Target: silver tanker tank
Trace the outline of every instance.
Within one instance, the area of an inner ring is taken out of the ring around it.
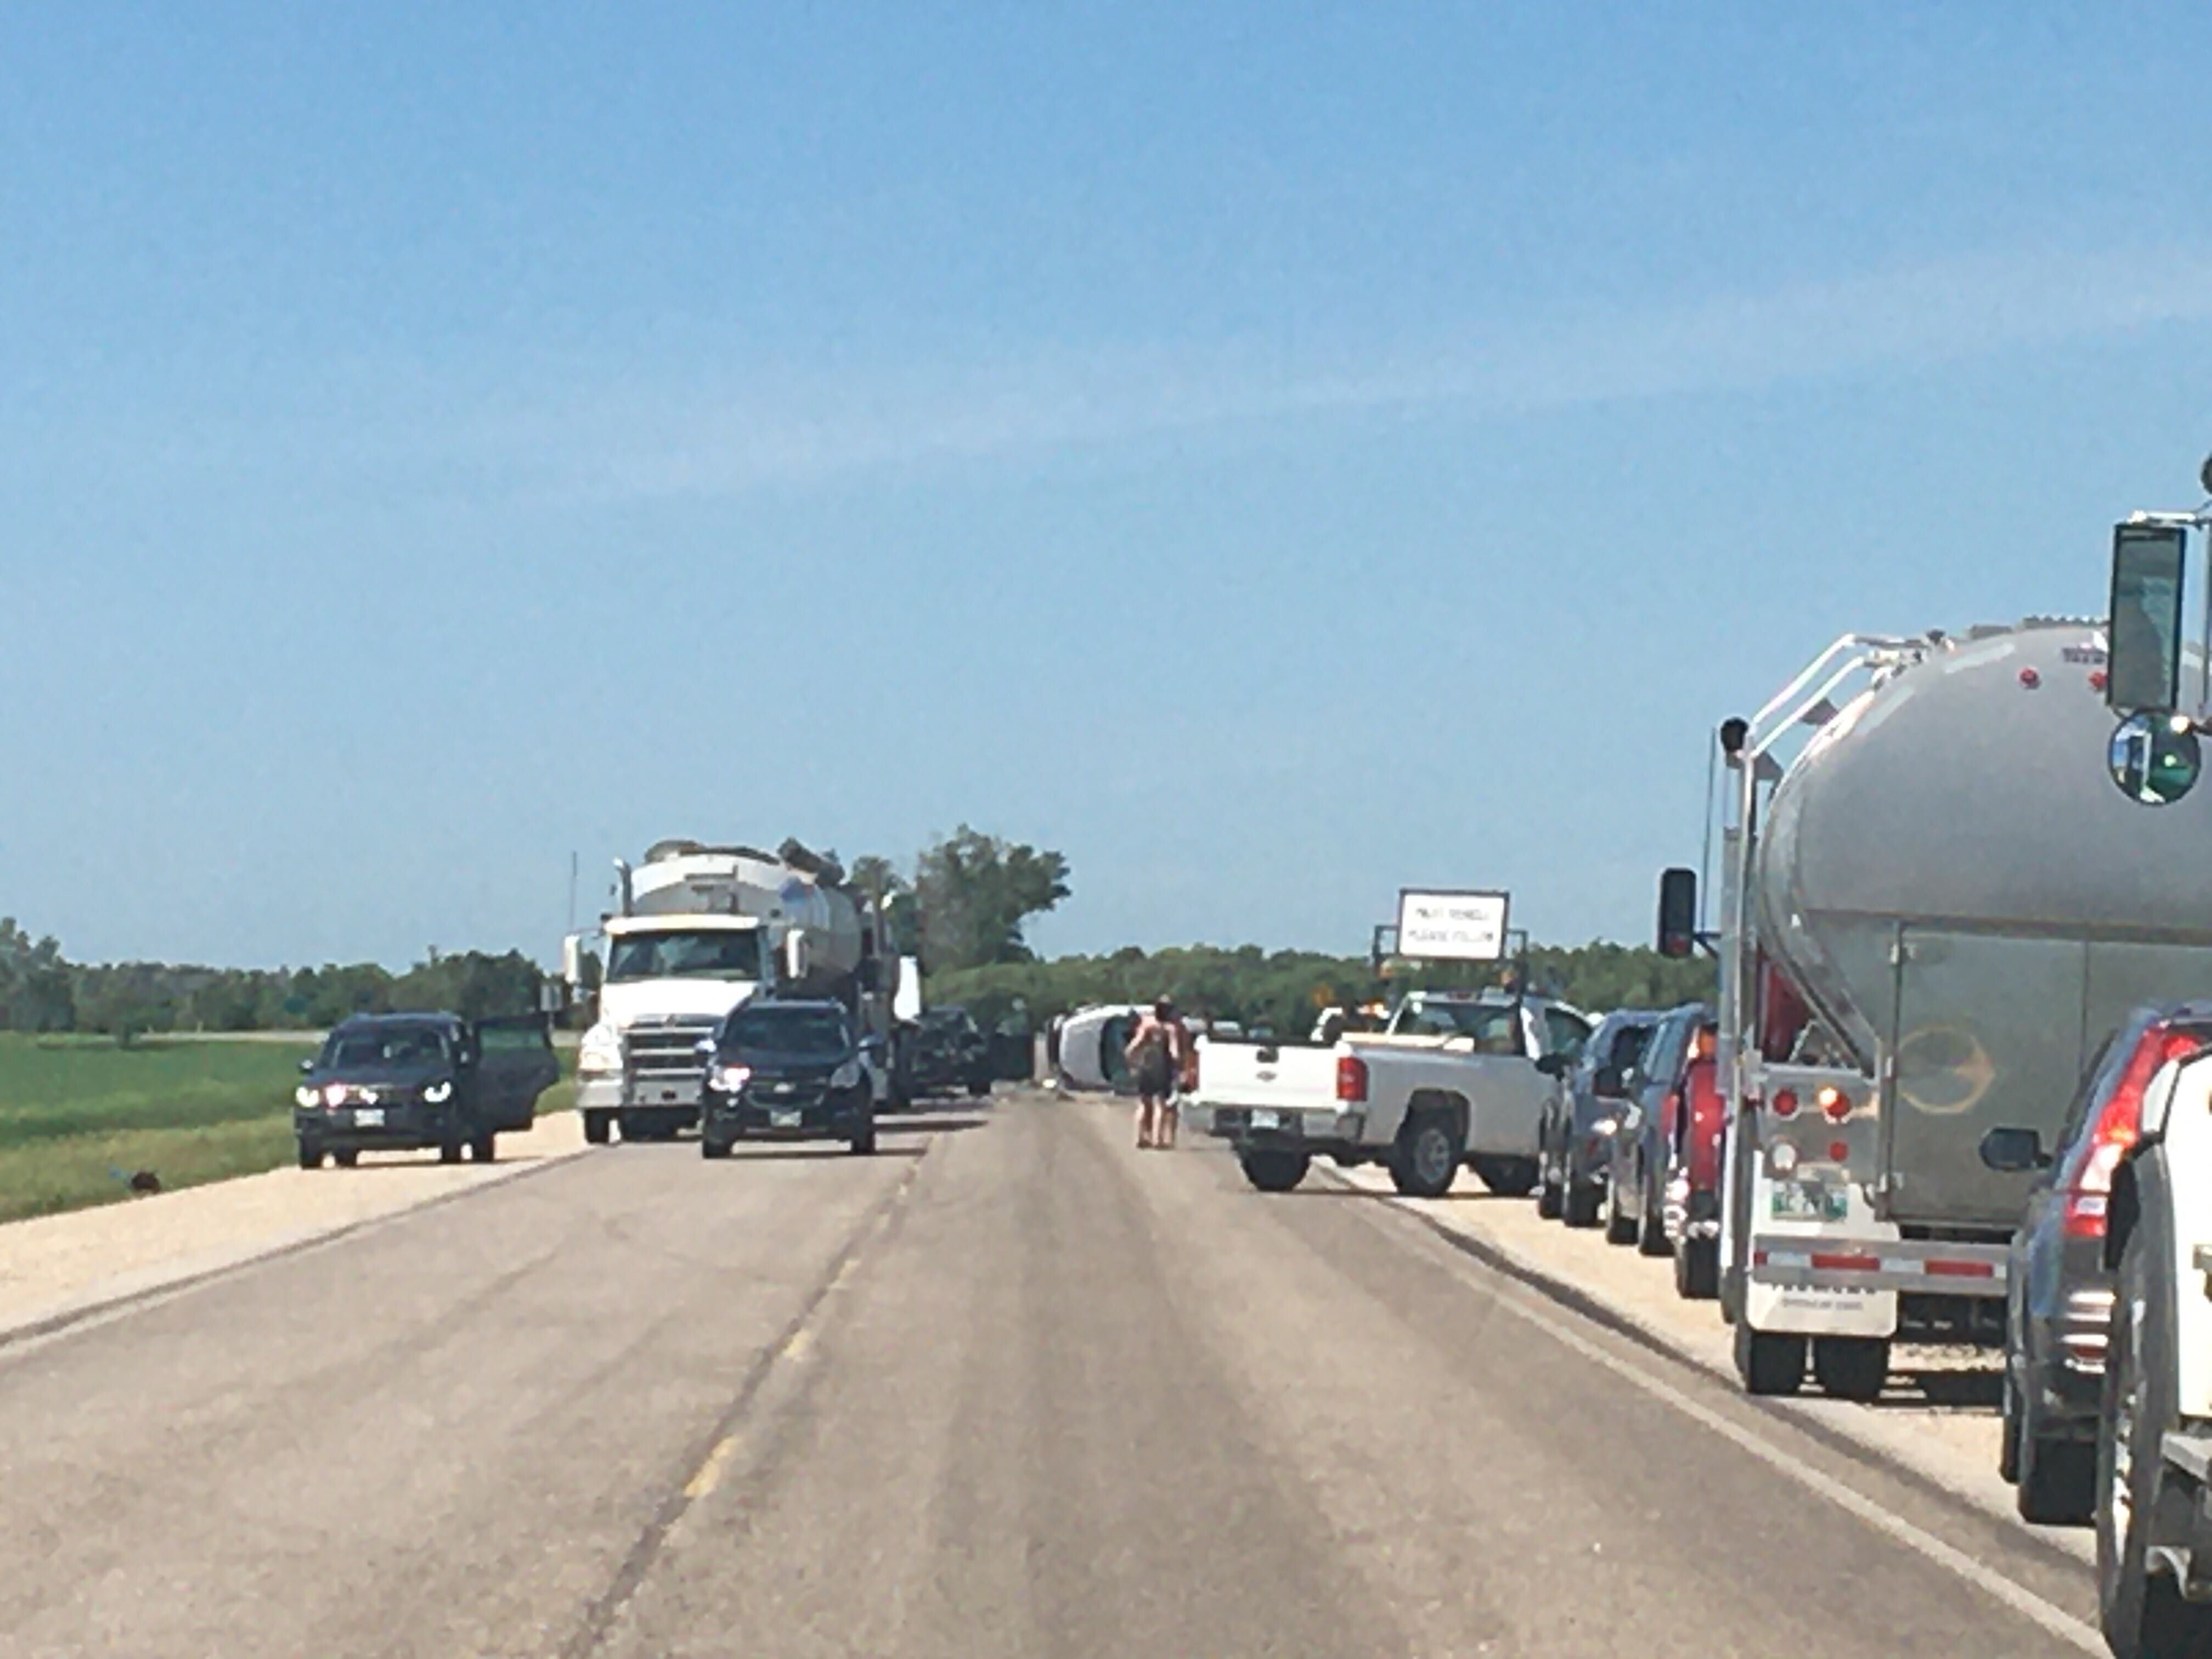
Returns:
[[[774,854],[747,847],[712,847],[685,839],[656,842],[635,870],[623,866],[627,913],[640,915],[721,915],[754,917],[769,925],[778,938],[793,927],[806,932],[807,973],[789,988],[805,994],[830,994],[848,981],[864,957],[864,924],[860,902],[842,884],[844,872],[836,862],[789,840]]]
[[[1865,690],[1820,727],[1772,792],[1751,888],[1762,941],[1817,1017],[1809,1041],[1838,1040],[1881,1085],[1885,1213],[1904,1223],[2011,1225],[2021,1214],[2030,1176],[1989,1171],[1977,1154],[1981,1134],[2000,1124],[2035,1127],[2050,1145],[2085,1061],[2133,1005],[2212,992],[2212,789],[2152,811],[2123,796],[2103,763],[2112,720],[2101,695],[2102,633],[2087,623],[2033,622],[1931,643],[1923,658]]]

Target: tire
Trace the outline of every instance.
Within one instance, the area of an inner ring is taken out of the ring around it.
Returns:
[[[471,1154],[477,1164],[489,1164],[496,1160],[496,1136],[495,1133],[485,1133],[474,1139],[470,1145]]]
[[[732,1152],[731,1144],[716,1140],[710,1137],[702,1134],[700,1144],[702,1158],[708,1160],[720,1160],[729,1158]]]
[[[462,1144],[458,1141],[446,1141],[439,1148],[440,1162],[446,1164],[458,1164],[462,1161],[463,1151]]]
[[[1395,1188],[1401,1194],[1425,1198],[1438,1198],[1449,1190],[1457,1172],[1462,1150],[1449,1115],[1432,1111],[1418,1114],[1407,1123],[1390,1158],[1389,1169]]]
[[[1889,1342],[1885,1339],[1857,1337],[1826,1337],[1814,1340],[1810,1346],[1813,1374],[1825,1393],[1833,1398],[1864,1402],[1878,1399],[1886,1381],[1889,1362]]]
[[[1674,1283],[1679,1297],[1689,1300],[1713,1299],[1718,1293],[1718,1261],[1717,1241],[1708,1238],[1686,1237],[1679,1242],[1674,1251]]]
[[[1636,1241],[1638,1231],[1637,1223],[1622,1211],[1619,1202],[1618,1182],[1608,1181],[1607,1188],[1605,1237],[1608,1243],[1625,1246]]]
[[[298,1161],[300,1168],[306,1170],[320,1170],[325,1156],[320,1146],[303,1139],[298,1143]]]
[[[346,1149],[335,1152],[331,1154],[332,1160],[338,1168],[351,1169],[357,1167],[359,1158],[358,1149]]]
[[[1239,1165],[1250,1185],[1263,1193],[1284,1193],[1296,1188],[1306,1176],[1311,1163],[1310,1153],[1271,1147],[1249,1147],[1239,1150],[1237,1156]]]
[[[848,1152],[854,1156],[872,1156],[877,1151],[876,1128],[872,1120],[860,1132],[852,1137],[848,1144]]]
[[[971,1098],[984,1098],[990,1095],[992,1089],[992,1080],[988,1079],[970,1079],[968,1085],[968,1092]]]
[[[1574,1182],[1571,1168],[1566,1173],[1563,1192],[1562,1220],[1568,1228],[1588,1229],[1597,1225],[1601,1206],[1600,1191],[1589,1184]]]
[[[2016,1485],[2019,1478],[2021,1421],[2017,1389],[2011,1374],[2008,1357],[2007,1370],[2003,1379],[1999,1466],[2000,1477],[2008,1483]]]
[[[1747,1322],[1740,1322],[1735,1325],[1734,1343],[1735,1364],[1745,1390],[1754,1396],[1793,1396],[1802,1389],[1807,1358],[1807,1339],[1800,1334],[1756,1332]]]
[[[2161,1448],[2164,1432],[2176,1415],[2171,1293],[2155,1265],[2172,1254],[2154,1205],[2145,1204],[2123,1254],[2113,1311],[2097,1446],[2097,1563],[2100,1625],[2115,1659],[2180,1659],[2212,1649],[2212,1607],[2185,1602],[2172,1573],[2150,1574],[2148,1558],[2154,1510],[2164,1488]]]
[[[1543,1166],[1543,1172],[1537,1193],[1537,1213],[1541,1219],[1560,1219],[1564,1207],[1564,1191],[1553,1165],[1547,1160]]]
[[[1643,1201],[1637,1242],[1639,1254],[1650,1257],[1662,1257],[1672,1254],[1672,1245],[1666,1234],[1662,1200],[1647,1176],[1643,1186]]]
[[[584,1133],[587,1144],[600,1146],[608,1144],[611,1137],[611,1115],[603,1110],[586,1110],[582,1114]]]
[[[1523,1198],[1538,1187],[1539,1166],[1533,1158],[1490,1157],[1474,1160],[1473,1169],[1487,1189],[1496,1194],[1509,1198]]]

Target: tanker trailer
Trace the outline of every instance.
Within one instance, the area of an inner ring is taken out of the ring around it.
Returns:
[[[844,887],[840,866],[791,840],[772,854],[750,847],[711,847],[688,839],[655,842],[637,867],[617,860],[617,909],[601,921],[607,951],[596,1018],[579,1047],[579,1099],[587,1140],[605,1143],[618,1124],[625,1139],[664,1139],[696,1123],[703,1067],[699,1048],[732,1007],[764,991],[788,996],[834,997],[846,1004],[862,1035],[882,1038],[877,1088],[880,1104],[903,1105],[905,1029],[894,1006],[919,980],[903,962],[888,971],[880,954],[881,921],[868,902]],[[581,936],[564,945],[564,970],[573,989],[580,990]]]
[[[1832,1395],[1870,1398],[1884,1386],[1892,1340],[1995,1346],[2004,1339],[2007,1241],[2022,1216],[2034,1174],[1985,1164],[1981,1144],[1993,1128],[2032,1128],[2052,1146],[2086,1062],[2134,1005],[2212,994],[2212,799],[2145,813],[2113,787],[2105,763],[2104,632],[2090,623],[2036,619],[1956,637],[1841,638],[1749,720],[1725,723],[1720,1059],[1728,1124],[1718,1230],[1723,1314],[1734,1322],[1735,1364],[1751,1393],[1794,1393],[1808,1366]],[[1662,887],[1676,901],[1662,921],[1662,950],[1685,948],[1681,902],[1695,878],[1678,871]]]

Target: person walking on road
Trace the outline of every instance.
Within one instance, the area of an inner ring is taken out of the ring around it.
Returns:
[[[1171,1149],[1176,1142],[1176,1091],[1194,1054],[1188,1031],[1176,1014],[1171,999],[1163,994],[1138,1024],[1124,1051],[1136,1083],[1139,1100],[1136,1144],[1139,1149]]]

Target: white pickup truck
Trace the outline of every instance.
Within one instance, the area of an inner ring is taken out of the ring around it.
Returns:
[[[2212,1653],[2212,1054],[2166,1063],[2145,1092],[2139,1138],[2112,1180],[2105,1255],[2117,1273],[2098,1442],[2097,1549],[2101,1624],[2117,1659],[2172,1659]]]
[[[1301,1182],[1316,1155],[1327,1155],[1341,1166],[1382,1162],[1401,1193],[1434,1197],[1448,1190],[1462,1164],[1500,1194],[1523,1195],[1537,1184],[1538,1127],[1546,1101],[1588,1036],[1592,1022],[1577,1010],[1545,997],[1414,992],[1401,1000],[1382,1033],[1350,1035],[1328,1046],[1207,1038],[1198,1043],[1199,1082],[1185,1109],[1192,1129],[1231,1142],[1248,1181],[1262,1191],[1287,1191]]]

